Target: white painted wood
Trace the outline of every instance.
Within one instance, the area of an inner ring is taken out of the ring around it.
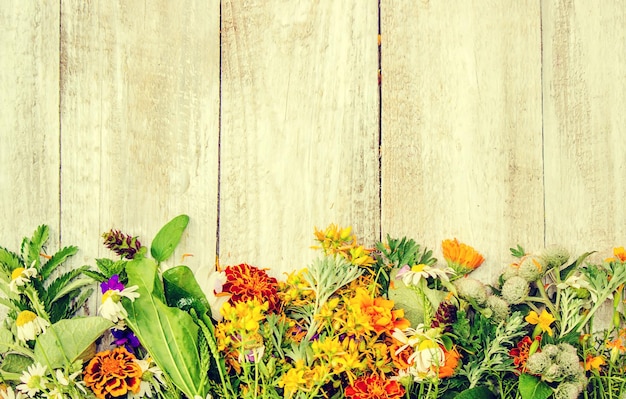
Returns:
[[[0,7],[0,98],[0,212],[2,219],[0,226],[0,245],[12,251],[18,251],[22,238],[31,234],[39,224],[48,224],[52,230],[48,248],[55,251],[59,242],[59,80],[58,72],[59,56],[59,5],[52,2],[27,2],[14,0],[3,3]]]
[[[544,22],[543,38],[544,46],[543,75],[546,202],[546,241],[551,242],[563,242],[577,255],[587,251],[598,250],[600,258],[612,255],[612,247],[626,245],[626,158],[623,147],[626,136],[626,5],[623,1],[603,1],[600,6],[587,1],[544,2],[543,10]]]
[[[244,3],[237,1],[222,1],[222,127],[221,134],[220,259],[224,265],[244,262],[270,269],[276,274],[305,267],[317,255],[312,251],[314,227],[322,228],[331,223],[352,227],[359,238],[370,244],[379,236],[378,168],[377,1],[349,1],[295,2],[291,1],[271,2],[258,0]]]
[[[182,243],[167,265],[180,264],[183,253],[194,253],[185,263],[195,268],[215,263],[219,119],[219,2],[189,1],[184,8],[178,2],[122,2],[96,1],[90,2],[62,0],[61,69],[61,150],[62,226],[65,239],[79,244],[84,250],[84,262],[94,264],[93,257],[114,257],[112,253],[103,247],[100,234],[113,228],[138,237],[147,246],[161,226],[183,212],[192,218]]]
[[[476,275],[490,283],[504,264],[510,262],[509,248],[519,243],[531,252],[543,247],[543,207],[541,89],[541,21],[539,3],[512,1],[447,1],[415,2],[386,0],[382,2],[382,232],[393,237],[409,236],[430,249],[441,259],[441,240],[455,237],[477,249],[487,259]]]

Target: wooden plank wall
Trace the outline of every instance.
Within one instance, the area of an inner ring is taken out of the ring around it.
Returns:
[[[149,240],[168,219],[183,212],[191,215],[191,224],[174,262],[187,252],[195,254],[186,263],[208,274],[218,253],[222,264],[245,262],[273,269],[275,274],[303,267],[312,257],[313,229],[333,222],[351,226],[367,245],[388,234],[410,236],[438,253],[441,239],[456,237],[482,251],[488,260],[481,274],[487,280],[508,260],[508,248],[519,243],[531,251],[556,242],[576,252],[626,245],[625,167],[622,142],[626,136],[626,8],[621,0],[604,1],[600,5],[582,0],[489,1],[329,0],[290,2],[216,0],[179,3],[59,0],[55,3],[11,0],[0,5],[0,201],[0,244],[12,249],[40,223],[50,224],[54,235],[51,247],[74,244],[82,248],[77,264],[92,263],[95,257],[109,255],[101,246],[100,234],[113,227]]]

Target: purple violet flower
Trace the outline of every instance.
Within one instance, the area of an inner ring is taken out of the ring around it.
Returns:
[[[109,278],[109,280],[100,284],[102,292],[103,293],[107,292],[109,290],[116,290],[121,291],[125,288],[123,284],[119,281],[119,275],[115,274]]]

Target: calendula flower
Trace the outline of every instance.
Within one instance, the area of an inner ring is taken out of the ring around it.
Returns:
[[[138,288],[137,285],[125,288],[123,284],[119,282],[119,275],[113,275],[108,281],[101,283],[101,288],[103,293],[102,298],[102,303],[99,310],[101,316],[110,320],[116,324],[119,320],[124,320],[128,315],[121,302],[121,298],[125,297],[133,301],[140,296],[135,292]]]
[[[37,276],[37,269],[33,267],[26,268],[22,267],[18,267],[12,271],[11,276],[11,280],[9,284],[10,291],[16,293],[20,293],[20,288],[24,286],[30,282],[32,278]]]
[[[34,340],[41,333],[45,332],[46,328],[50,326],[49,322],[41,317],[37,316],[33,311],[25,310],[19,313],[15,322],[17,329],[17,333],[18,339],[25,342],[30,340]]]
[[[279,309],[279,300],[277,292],[278,286],[277,280],[273,277],[269,276],[266,271],[247,264],[241,264],[233,266],[229,266],[225,269],[226,281],[222,287],[223,292],[231,294],[230,303],[244,302],[255,299],[261,302],[267,302],[269,306],[269,312],[274,313]]]
[[[476,269],[482,264],[484,260],[483,256],[472,247],[463,243],[460,243],[456,238],[453,240],[447,239],[442,242],[443,255],[449,266],[451,268],[460,276],[468,273]]]
[[[134,259],[137,254],[141,254],[146,251],[137,238],[124,234],[118,230],[111,230],[103,234],[104,242],[105,246],[123,258],[130,259]]]
[[[46,376],[46,366],[40,364],[40,363],[36,363],[29,366],[25,372],[24,370],[20,379],[22,383],[16,386],[16,389],[32,398],[38,393],[46,389],[46,384],[50,381]]]
[[[626,262],[626,251],[624,247],[623,246],[621,247],[617,247],[613,249],[614,256],[622,262]]]
[[[130,353],[123,347],[118,347],[114,349],[101,352],[91,359],[83,371],[85,385],[90,388],[99,399],[109,399],[113,397],[118,397],[130,393],[136,394],[140,391],[141,385],[141,380],[143,373],[141,367],[137,362],[135,356]]]
[[[530,311],[528,315],[524,319],[530,324],[535,325],[539,328],[544,332],[547,332],[549,336],[552,336],[553,334],[552,328],[549,326],[556,320],[554,316],[548,313],[544,308],[539,316],[535,311]]]
[[[373,374],[361,377],[360,377],[347,387],[344,392],[347,399],[398,399],[404,396],[405,391],[401,384],[394,380],[385,379],[377,374]]]
[[[394,309],[394,302],[382,297],[376,297],[372,298],[365,288],[358,287],[354,297],[349,300],[352,311],[364,316],[366,320],[365,324],[369,325],[378,334],[385,332],[391,333],[394,329],[404,329],[410,326],[410,322],[404,318],[404,309]]]
[[[448,273],[449,274],[455,273],[451,268],[442,269],[423,264],[420,264],[411,266],[406,265],[401,268],[396,275],[396,278],[400,279],[408,286],[418,286],[421,279],[436,278],[441,279],[445,281],[449,281]]]

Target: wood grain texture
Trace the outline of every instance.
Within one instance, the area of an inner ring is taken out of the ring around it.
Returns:
[[[626,196],[626,158],[622,147],[626,134],[626,7],[623,1],[604,1],[601,6],[584,1],[564,0],[544,3],[544,29],[543,33],[544,51],[544,90],[546,210],[546,241],[566,243],[577,254],[592,250],[599,250],[603,256],[611,254],[613,246],[626,246],[626,208],[623,203]]]
[[[274,274],[301,268],[316,256],[312,249],[314,227],[323,228],[332,223],[351,227],[362,241],[371,244],[379,235],[378,162],[377,1],[283,1],[277,2],[224,0],[222,6],[222,119],[221,144],[220,239],[219,249],[222,264],[247,263],[272,269]]]
[[[189,1],[185,7],[170,1],[139,2],[95,1],[91,2],[62,0],[61,66],[62,222],[64,237],[80,246],[93,265],[93,256],[115,256],[102,246],[101,234],[112,228],[140,237],[143,244],[148,245],[161,226],[178,214],[185,213],[192,218],[182,242],[169,265],[180,264],[183,251],[195,254],[184,263],[196,268],[206,264],[214,266],[216,234],[219,106],[219,2]]]
[[[56,250],[59,240],[59,91],[58,65],[59,61],[59,5],[52,2],[37,2],[7,1],[0,6],[0,97],[0,210],[3,219],[0,225],[0,246],[17,252],[23,236],[30,236],[39,224],[48,224],[51,230],[49,244],[50,250]]]
[[[485,256],[486,262],[477,275],[489,281],[510,258],[508,248],[518,243],[531,251],[541,249],[543,244],[542,124],[541,117],[541,47],[539,2],[497,1],[418,1],[414,2],[385,0],[382,6],[382,232],[393,237],[409,236],[430,249],[441,259],[441,240],[454,237],[473,246]]]

